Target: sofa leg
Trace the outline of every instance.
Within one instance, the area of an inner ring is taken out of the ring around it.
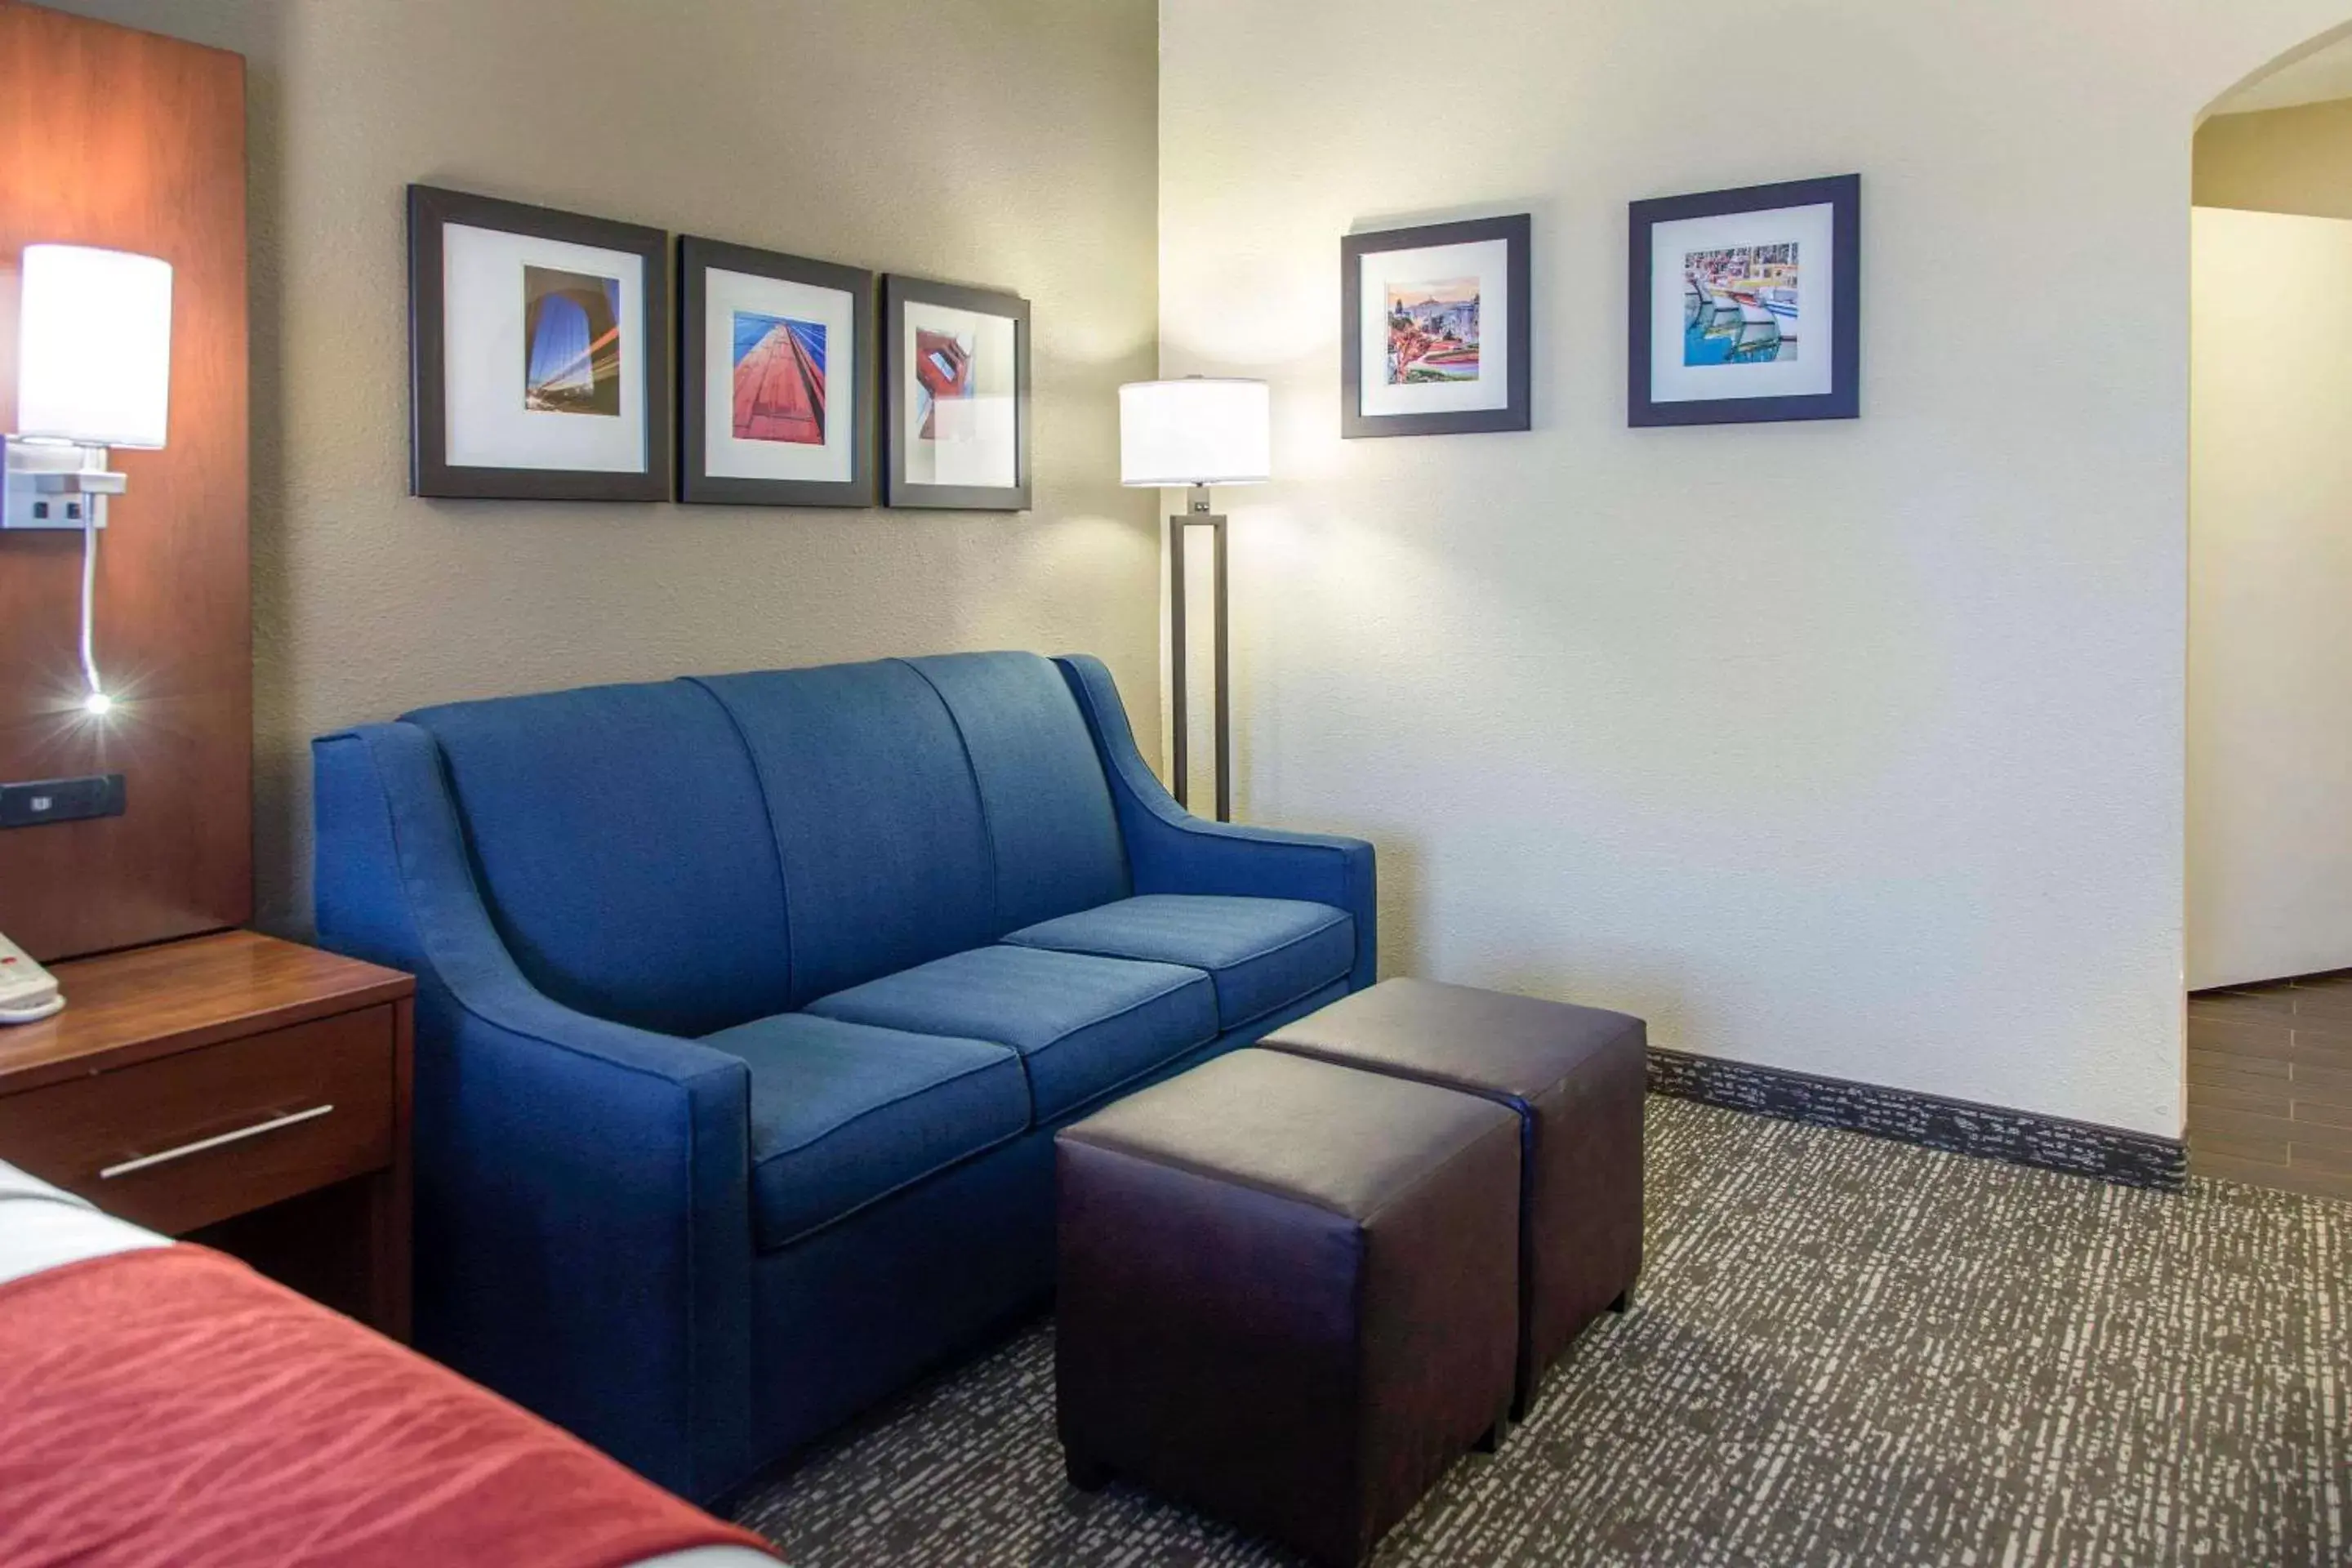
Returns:
[[[1066,1478],[1073,1488],[1083,1492],[1097,1492],[1107,1487],[1112,1478],[1109,1468],[1099,1462],[1066,1449],[1065,1458]]]
[[[1476,1452],[1488,1455],[1496,1453],[1508,1435],[1512,1423],[1511,1415],[1507,1405],[1505,1410],[1497,1414],[1494,1421],[1479,1436],[1473,1445]]]
[[[1633,1300],[1634,1287],[1630,1284],[1609,1304],[1609,1311],[1621,1315],[1624,1314],[1629,1310]]]

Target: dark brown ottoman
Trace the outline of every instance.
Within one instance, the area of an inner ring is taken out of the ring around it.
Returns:
[[[1402,977],[1359,992],[1266,1036],[1261,1047],[1476,1094],[1512,1109],[1525,1121],[1528,1155],[1524,1173],[1522,1289],[1513,1417],[1524,1418],[1545,1370],[1604,1309],[1624,1310],[1641,1267],[1646,1029],[1643,1020],[1620,1013]]]
[[[1055,1337],[1058,1425],[1072,1483],[1091,1490],[1116,1474],[1332,1564],[1355,1564],[1456,1458],[1500,1421],[1513,1393],[1520,1123],[1507,1109],[1474,1096],[1276,1053],[1244,1049],[1139,1093],[1062,1131],[1057,1138],[1059,1282]]]

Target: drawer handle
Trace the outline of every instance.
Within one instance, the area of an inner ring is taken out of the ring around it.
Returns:
[[[144,1155],[99,1171],[100,1180],[109,1180],[329,1115],[334,1110],[333,1104],[324,1104],[151,1154]]]

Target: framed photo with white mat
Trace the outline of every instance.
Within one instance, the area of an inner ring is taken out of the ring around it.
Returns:
[[[1531,217],[1522,214],[1346,235],[1342,240],[1342,437],[1354,437],[1528,430],[1531,426]]]
[[[1632,426],[1848,418],[1859,416],[1860,177],[1845,175],[1634,202],[1630,205],[1628,416]]]
[[[882,415],[886,505],[893,507],[1023,511],[1031,506],[1030,304],[1016,294],[891,275],[883,279]]]
[[[423,185],[408,189],[412,446],[412,493],[430,497],[618,500],[666,500],[671,485],[667,236],[661,230]]]
[[[874,505],[874,274],[857,268],[689,236],[680,239],[680,500],[684,502],[854,508]]]

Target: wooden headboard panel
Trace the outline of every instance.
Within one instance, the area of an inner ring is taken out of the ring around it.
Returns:
[[[244,59],[234,54],[0,0],[0,429],[14,428],[16,258],[27,243],[61,240],[158,255],[174,267],[170,422],[165,449],[115,454],[130,483],[100,542],[99,661],[121,706],[103,721],[78,712],[79,534],[0,532],[0,783],[118,771],[127,774],[127,813],[118,817],[0,830],[0,929],[43,960],[138,944],[244,923],[251,913],[251,657],[247,529],[247,337]]]

